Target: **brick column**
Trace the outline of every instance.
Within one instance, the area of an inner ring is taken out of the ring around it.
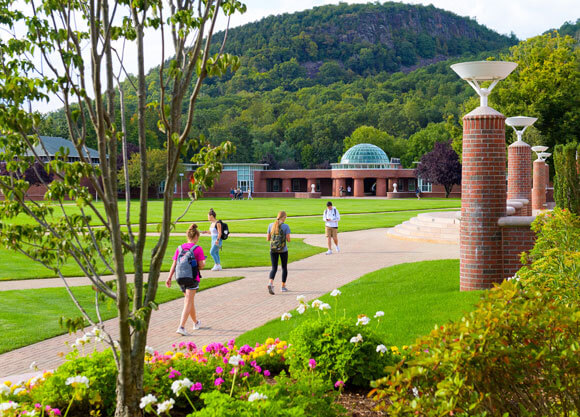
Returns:
[[[528,204],[523,206],[521,211],[521,215],[529,217],[532,213],[531,193],[532,183],[532,174],[531,147],[526,143],[522,141],[516,141],[508,147],[508,178],[507,199],[524,199],[528,200]]]
[[[307,192],[312,192],[312,187],[310,187],[314,184],[315,185],[314,189],[316,192],[316,179],[307,178]]]
[[[286,192],[287,189],[290,192],[292,192],[292,182],[290,178],[283,178],[282,181],[282,192]]]
[[[382,197],[386,196],[387,190],[387,182],[386,178],[377,178],[376,181],[376,196],[378,196]]]
[[[539,160],[533,161],[533,178],[532,201],[532,210],[541,210],[545,209],[546,197],[546,192],[547,180],[546,175],[545,162]]]
[[[462,200],[460,230],[460,290],[464,291],[491,288],[495,282],[501,282],[503,278],[502,257],[502,235],[498,220],[506,215],[506,197],[507,189],[505,179],[505,116],[489,107],[479,107],[464,117],[463,132]]]
[[[364,195],[364,179],[360,178],[355,178],[354,181],[354,188],[353,193],[354,197],[363,197]]]
[[[388,184],[387,191],[389,192],[393,192],[394,190],[393,184],[396,183],[397,183],[398,186],[397,179],[395,178],[389,178],[388,180]]]

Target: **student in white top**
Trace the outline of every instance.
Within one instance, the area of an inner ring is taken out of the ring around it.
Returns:
[[[333,239],[336,247],[336,253],[341,252],[338,243],[338,223],[340,220],[340,215],[337,209],[333,207],[332,202],[329,201],[327,204],[327,208],[324,212],[323,217],[324,222],[325,220],[325,231],[328,242],[328,251],[326,252],[327,256],[332,254],[332,241]]]

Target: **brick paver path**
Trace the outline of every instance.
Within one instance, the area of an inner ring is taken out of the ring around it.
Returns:
[[[371,230],[339,233],[341,253],[328,256],[323,253],[290,264],[287,285],[291,292],[281,293],[279,289],[281,271],[276,278],[276,296],[268,295],[267,288],[269,267],[241,268],[217,272],[206,271],[204,276],[242,276],[246,278],[204,291],[196,296],[196,309],[203,326],[191,337],[183,337],[175,333],[184,300],[178,299],[164,304],[153,314],[147,344],[160,351],[167,351],[173,343],[190,340],[199,345],[234,338],[277,317],[297,307],[296,296],[303,294],[308,299],[314,299],[363,275],[381,268],[402,263],[436,259],[459,258],[459,246],[404,241],[387,237],[385,228]],[[30,372],[29,365],[35,360],[40,369],[53,369],[64,361],[59,353],[68,351],[65,341],[72,342],[83,334],[75,335],[63,335],[0,355],[0,379],[17,379],[14,375],[23,375]],[[37,288],[47,284],[56,285],[56,280],[17,281],[19,288]],[[305,241],[309,244],[326,247],[326,238],[322,235],[309,235]],[[105,328],[116,337],[115,319],[105,322]],[[0,283],[0,289],[6,289],[6,283]],[[223,260],[227,266],[227,254]],[[166,273],[160,278],[165,280]],[[79,285],[86,284],[79,280]]]

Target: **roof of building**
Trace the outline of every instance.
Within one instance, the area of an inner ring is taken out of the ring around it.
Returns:
[[[79,157],[77,150],[72,142],[61,137],[40,136],[41,143],[38,144],[33,148],[37,155],[53,157],[61,148],[68,149],[69,157]],[[85,147],[83,154],[86,158],[88,156],[92,159],[99,159],[99,152],[91,148]]]
[[[389,164],[390,162],[386,153],[380,148],[372,144],[362,143],[354,146],[347,150],[342,157],[340,163],[343,164]]]

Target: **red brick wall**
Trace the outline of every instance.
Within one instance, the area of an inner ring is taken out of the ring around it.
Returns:
[[[506,226],[502,227],[503,276],[505,278],[512,277],[522,266],[520,260],[522,252],[527,252],[532,249],[535,241],[535,235],[528,225],[526,226]]]
[[[545,208],[544,206],[546,202],[546,174],[545,165],[546,165],[543,161],[537,160],[533,162],[533,178],[532,201],[532,210],[541,210]]]
[[[532,180],[532,174],[531,147],[526,143],[522,141],[516,141],[508,147],[508,180],[507,199],[524,199],[528,200],[528,204],[523,206],[521,210],[521,215],[528,216],[532,214],[531,196]]]
[[[489,114],[480,114],[483,108],[479,108],[464,117],[463,138],[462,195],[460,233],[460,289],[463,291],[489,288],[503,279],[501,232],[498,222],[499,218],[505,216],[506,211],[505,150],[505,117],[491,108]]]

